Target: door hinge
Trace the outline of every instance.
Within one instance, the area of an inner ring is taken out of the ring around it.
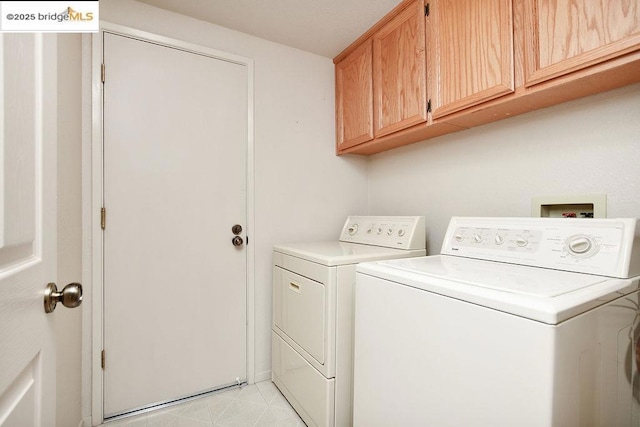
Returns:
[[[430,113],[432,110],[431,104],[431,100],[429,99],[427,103],[427,113]]]
[[[103,84],[105,81],[105,76],[106,72],[105,70],[106,68],[104,63],[102,63],[101,66],[101,80]]]
[[[427,3],[424,8],[425,14],[425,16],[429,16],[430,12],[430,7],[429,3]]]
[[[101,220],[101,229],[104,230],[105,230],[106,226],[106,209],[103,207],[102,206],[100,213],[101,217],[100,222]]]
[[[105,350],[102,350],[101,355],[101,366],[104,371],[105,368],[105,361],[106,359],[105,354]]]

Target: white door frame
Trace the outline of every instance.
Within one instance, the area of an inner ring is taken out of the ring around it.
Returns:
[[[247,66],[248,111],[247,146],[247,214],[246,235],[252,240],[246,245],[247,257],[247,299],[246,303],[247,317],[247,380],[249,384],[255,383],[255,315],[254,292],[255,288],[254,197],[254,67],[252,59],[239,56],[155,34],[101,21],[101,32],[92,35],[91,62],[91,170],[83,169],[83,185],[91,191],[90,197],[83,198],[84,211],[91,214],[85,215],[86,223],[83,227],[84,248],[89,250],[84,252],[83,263],[92,267],[83,271],[83,282],[90,291],[84,294],[90,297],[91,309],[91,364],[90,369],[92,381],[91,392],[91,403],[92,425],[102,424],[104,415],[103,402],[103,371],[101,365],[101,354],[103,347],[103,239],[100,210],[103,205],[103,95],[101,77],[101,69],[103,50],[103,31],[142,40]],[[84,343],[84,350],[88,350],[89,343]],[[84,369],[83,374],[88,375],[90,370]]]

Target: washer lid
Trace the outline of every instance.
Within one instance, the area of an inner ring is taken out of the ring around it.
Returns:
[[[438,255],[434,256],[383,261],[358,265],[358,272],[451,297],[461,300],[550,324],[557,324],[571,317],[638,289],[638,279],[617,279],[585,274],[554,270],[458,257]]]
[[[366,261],[373,261],[385,259],[421,256],[425,255],[425,249],[413,250],[407,250],[390,248],[361,244],[349,243],[337,241],[323,241],[319,242],[310,242],[282,244],[273,246],[274,251],[279,252],[328,266],[355,264]]]

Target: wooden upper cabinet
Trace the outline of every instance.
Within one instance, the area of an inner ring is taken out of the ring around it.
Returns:
[[[397,6],[335,58],[336,90],[337,153],[371,154],[524,113],[630,84],[640,82],[640,0],[403,0]],[[429,97],[432,114],[427,114]]]
[[[338,150],[342,150],[347,148],[373,139],[373,99],[372,48],[372,41],[368,40],[335,66],[336,84],[336,134]]]
[[[640,2],[636,0],[524,0],[525,48],[525,86],[529,86],[555,78],[626,54],[640,49]]]
[[[471,1],[449,0],[430,0],[428,23],[429,29],[430,60],[433,119],[438,118],[513,92],[514,88],[514,61],[512,0],[475,0]]]
[[[424,0],[416,0],[372,36],[373,42],[374,132],[376,137],[386,135],[426,121],[427,115],[425,36]]]

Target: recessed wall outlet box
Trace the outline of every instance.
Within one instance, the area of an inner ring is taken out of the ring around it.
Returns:
[[[531,217],[547,217],[560,218],[564,217],[577,218],[606,218],[606,194],[591,194],[587,195],[567,196],[540,196],[532,198],[531,213]]]

